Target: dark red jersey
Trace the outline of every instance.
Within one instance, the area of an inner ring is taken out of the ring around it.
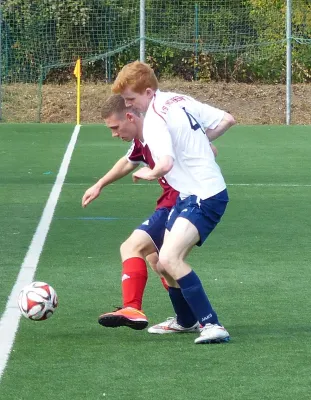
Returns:
[[[134,139],[131,147],[128,151],[127,156],[128,160],[133,163],[137,163],[137,164],[142,162],[149,166],[152,170],[154,168],[155,164],[150,151],[147,145],[144,146],[138,139]],[[159,199],[157,200],[157,204],[156,209],[163,208],[163,207],[170,208],[174,206],[179,193],[170,186],[167,182],[165,178],[159,178],[158,181],[162,188],[163,192]]]

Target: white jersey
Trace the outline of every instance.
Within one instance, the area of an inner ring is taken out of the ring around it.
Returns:
[[[216,128],[224,116],[224,111],[199,102],[188,96],[174,93],[164,92],[157,90],[153,99],[149,106],[144,119],[143,132],[144,142],[148,146],[156,163],[162,156],[171,156],[174,160],[174,165],[170,172],[165,175],[166,180],[175,190],[179,191],[182,199],[194,194],[203,200],[217,194],[226,188],[226,185],[205,133],[206,128]]]

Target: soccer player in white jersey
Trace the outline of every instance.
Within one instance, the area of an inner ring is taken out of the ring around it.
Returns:
[[[154,180],[164,176],[167,181],[180,195],[169,216],[164,242],[159,254],[159,270],[169,284],[169,294],[176,314],[184,314],[192,312],[193,320],[188,322],[189,326],[181,326],[174,320],[169,320],[148,329],[149,333],[165,333],[167,326],[173,324],[177,331],[186,329],[199,322],[202,327],[199,337],[195,339],[195,343],[208,343],[229,341],[230,337],[228,332],[219,321],[218,317],[210,302],[199,278],[189,264],[184,260],[195,245],[201,246],[220,220],[225,211],[228,200],[226,185],[205,135],[212,141],[221,135],[235,123],[234,118],[228,113],[197,101],[190,97],[174,93],[161,92],[158,88],[158,82],[153,70],[147,64],[136,61],[125,66],[119,73],[112,87],[113,92],[121,94],[127,106],[132,106],[145,114],[143,130],[143,141],[150,149],[155,165],[153,169],[143,168],[133,173],[133,180],[143,179]],[[177,282],[181,289],[171,290],[172,282]]]

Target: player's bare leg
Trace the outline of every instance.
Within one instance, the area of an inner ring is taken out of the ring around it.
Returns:
[[[164,276],[167,281],[169,286],[168,291],[176,316],[167,318],[165,321],[153,326],[148,329],[149,333],[159,334],[176,333],[186,333],[199,332],[199,323],[197,320],[188,304],[184,298],[181,290],[178,284],[171,274],[169,269],[164,267],[159,261],[157,268],[159,273],[160,273]],[[169,240],[170,232],[166,231],[164,243],[165,243]],[[185,247],[183,253],[183,258],[189,253],[189,249]]]
[[[170,232],[165,238],[164,242],[159,255],[159,264],[163,269],[160,273],[168,274],[174,278],[178,283],[181,289],[181,293],[195,316],[197,321],[203,326],[200,336],[195,340],[195,343],[205,343],[220,342],[229,340],[229,334],[219,322],[216,312],[213,309],[198,277],[189,265],[185,262],[185,258],[193,247],[200,239],[200,237],[197,229],[190,221],[185,218],[177,218]],[[178,297],[175,299],[171,297],[172,303],[174,307],[178,307]],[[181,326],[187,327],[182,324]]]
[[[151,254],[147,256],[146,255],[146,260],[153,271],[160,277],[161,281],[162,284],[165,289],[168,290],[168,283],[164,276],[159,273],[158,268],[158,263],[159,259],[158,254],[159,253],[155,252]]]

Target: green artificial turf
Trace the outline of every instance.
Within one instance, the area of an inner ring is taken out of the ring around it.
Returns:
[[[127,328],[112,329],[104,328],[97,323],[98,315],[121,305],[119,245],[152,212],[161,189],[154,183],[133,185],[129,176],[106,188],[98,199],[85,209],[81,208],[81,198],[85,190],[107,171],[117,159],[125,154],[128,145],[114,138],[100,125],[82,126],[67,176],[38,266],[36,279],[46,281],[56,289],[59,297],[59,307],[52,318],[43,322],[33,322],[22,318],[10,359],[0,383],[0,398],[6,400],[95,400],[104,399],[151,400],[165,397],[173,400],[204,399],[274,400],[310,399],[311,326],[309,306],[311,185],[310,170],[311,128],[302,126],[282,127],[275,126],[235,127],[215,142],[219,150],[218,161],[228,184],[230,202],[224,218],[202,248],[196,248],[189,257],[189,262],[200,277],[222,322],[231,334],[231,343],[219,345],[193,345],[194,334],[152,336],[145,331],[134,331]],[[16,125],[12,132],[10,126],[1,125],[1,137],[7,150],[1,180],[1,218],[4,222],[1,238],[2,258],[0,288],[0,305],[3,310],[51,189],[73,128],[67,125]],[[158,323],[173,315],[168,296],[156,275],[150,270],[143,306],[151,324]],[[15,152],[14,162],[9,154]]]

